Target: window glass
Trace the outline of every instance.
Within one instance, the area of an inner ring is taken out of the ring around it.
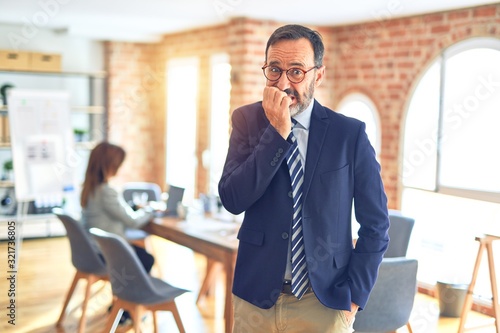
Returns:
[[[212,58],[211,67],[211,111],[210,156],[210,162],[209,166],[210,172],[210,181],[209,188],[210,194],[218,195],[218,185],[222,172],[227,152],[229,140],[229,131],[230,99],[231,81],[230,83],[231,68],[227,55],[217,55]]]
[[[356,93],[347,95],[339,105],[337,110],[338,112],[350,117],[355,118],[364,122],[366,126],[366,132],[368,137],[378,156],[380,152],[380,124],[377,111],[373,103],[369,98],[361,94]]]
[[[486,48],[477,48],[461,52],[447,59],[444,80],[443,108],[444,114],[440,177],[440,183],[445,186],[483,191],[500,192],[500,177],[497,173],[500,169],[500,155],[499,151],[500,135],[500,51]]]
[[[194,58],[171,60],[167,65],[167,104],[166,171],[166,180],[168,184],[185,188],[184,200],[188,201],[194,198],[195,188],[195,180],[197,161],[195,152],[196,146],[196,125],[198,74],[198,59]]]
[[[500,203],[495,193],[500,192],[500,154],[498,154],[500,139],[497,129],[500,119],[500,41],[491,39],[477,38],[459,43],[444,51],[441,57],[429,67],[418,83],[409,104],[404,129],[404,147],[403,154],[404,172],[401,210],[403,214],[415,218],[415,224],[407,255],[419,259],[419,281],[432,284],[438,281],[454,283],[469,283],[478,247],[475,237],[487,233],[500,235]],[[475,292],[482,297],[491,297],[487,260],[483,257]],[[497,244],[493,250],[498,253],[500,248]]]
[[[440,86],[440,62],[439,60],[432,65],[422,77],[411,98],[405,123],[404,130],[404,153],[402,173],[402,181],[405,186],[434,190],[436,181],[438,122],[439,118]]]

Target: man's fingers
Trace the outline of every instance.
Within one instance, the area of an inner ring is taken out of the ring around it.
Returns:
[[[292,101],[292,100],[289,96],[285,94],[285,95],[282,99],[280,105],[283,106],[289,107],[291,105]]]
[[[266,96],[268,101],[276,105],[280,105],[282,100],[285,96],[287,96],[285,92],[282,91],[275,87],[266,87],[264,91],[264,97],[266,100]]]
[[[271,86],[266,86],[264,90],[263,99],[264,104],[269,107],[273,107],[273,106],[282,108],[283,107],[289,107],[292,101],[291,100],[288,96],[286,92],[282,91],[275,87]]]

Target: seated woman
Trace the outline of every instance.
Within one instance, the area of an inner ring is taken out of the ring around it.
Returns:
[[[129,206],[118,192],[107,183],[112,177],[116,175],[125,158],[126,154],[125,149],[107,142],[101,142],[92,151],[90,155],[81,195],[82,217],[82,223],[88,228],[95,227],[121,236],[125,238],[125,228],[139,228],[153,219],[154,215],[153,210],[147,207],[139,209],[135,211]],[[147,272],[149,273],[154,263],[154,257],[141,247],[131,244]],[[124,313],[122,317],[122,321],[128,320],[128,314]]]
[[[125,158],[126,154],[124,149],[116,145],[106,142],[102,142],[93,149],[90,155],[81,195],[82,217],[82,222],[89,228],[96,227],[112,233],[117,234],[125,238],[125,228],[139,228],[153,219],[154,215],[153,210],[146,207],[135,211],[127,204],[119,193],[108,184],[109,179],[116,175]],[[132,245],[137,253],[147,272],[149,272],[154,262],[153,256],[146,252],[144,248]]]

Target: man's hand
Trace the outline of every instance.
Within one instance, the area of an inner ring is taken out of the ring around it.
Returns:
[[[291,129],[291,121],[289,107],[292,101],[290,97],[283,91],[282,91],[276,87],[270,86],[265,86],[263,94],[263,100],[262,104],[266,115],[271,124],[284,139],[286,139],[290,133]]]
[[[352,324],[355,316],[358,310],[359,306],[354,303],[351,303],[351,311],[344,311],[345,315],[347,320],[350,325]]]

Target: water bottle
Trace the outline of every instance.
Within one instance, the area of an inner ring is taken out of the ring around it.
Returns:
[[[77,219],[80,217],[81,213],[81,208],[78,194],[77,194],[73,185],[68,185],[63,188],[63,208],[66,214],[67,214]]]

